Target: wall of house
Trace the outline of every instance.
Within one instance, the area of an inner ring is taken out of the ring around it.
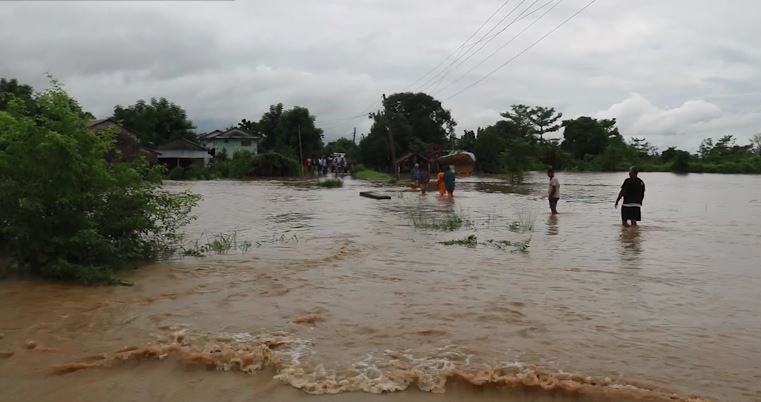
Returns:
[[[192,161],[192,164],[196,165],[200,162],[203,166],[207,166],[211,156],[205,151],[197,150],[160,150],[161,154],[158,158],[159,162],[165,164],[173,162],[174,166],[176,166],[178,160],[188,160]],[[180,163],[181,166],[186,166],[182,163]]]
[[[255,155],[258,151],[258,145],[256,141],[252,140],[228,139],[214,139],[212,144],[209,145],[210,148],[216,148],[216,154],[221,153],[224,149],[228,156],[228,157],[232,157],[235,153],[241,150],[246,150],[254,153]],[[242,141],[248,141],[248,145],[243,145]]]

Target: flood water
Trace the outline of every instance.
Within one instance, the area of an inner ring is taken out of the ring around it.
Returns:
[[[528,175],[525,185],[515,187],[497,178],[467,178],[458,181],[454,202],[390,187],[375,188],[393,195],[391,200],[376,201],[357,196],[374,185],[348,179],[342,189],[319,189],[306,183],[277,181],[168,183],[170,189],[188,188],[204,197],[187,232],[188,245],[220,233],[236,233],[236,241],[251,244],[224,255],[175,258],[125,274],[136,286],[91,288],[17,280],[0,281],[0,401],[37,401],[425,401],[761,401],[761,180],[760,176],[641,174],[647,188],[641,227],[623,229],[613,202],[625,174],[561,174],[560,216],[550,218],[544,198],[548,179],[540,174]],[[454,232],[427,229],[414,224],[455,213],[466,223]],[[438,244],[475,234],[477,247]],[[500,241],[529,245],[524,251]]]

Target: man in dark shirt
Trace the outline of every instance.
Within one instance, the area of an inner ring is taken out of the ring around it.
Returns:
[[[637,222],[641,220],[641,206],[644,198],[645,190],[645,185],[643,181],[637,177],[639,172],[636,167],[631,167],[629,171],[629,177],[624,182],[619,193],[614,205],[617,209],[619,201],[623,198],[624,201],[622,205],[621,212],[622,222],[624,226],[637,226]]]

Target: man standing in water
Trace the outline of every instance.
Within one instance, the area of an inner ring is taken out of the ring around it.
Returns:
[[[455,188],[455,170],[454,166],[450,166],[449,170],[445,173],[444,178],[444,183],[449,197],[453,197],[453,193]]]
[[[629,177],[624,182],[614,205],[617,209],[619,201],[623,198],[623,202],[621,210],[621,215],[623,226],[637,226],[637,222],[641,221],[641,206],[644,198],[645,190],[645,184],[638,176],[638,171],[636,167],[631,167],[629,171]]]
[[[548,168],[547,174],[550,180],[549,183],[548,198],[552,216],[553,215],[558,215],[557,206],[560,196],[560,185],[559,180],[555,177],[555,173],[553,168]]]

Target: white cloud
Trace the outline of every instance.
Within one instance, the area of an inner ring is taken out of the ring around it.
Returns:
[[[657,106],[642,95],[637,93],[632,93],[627,99],[613,105],[609,109],[597,113],[596,118],[616,118],[620,132],[626,137],[644,137],[659,146],[681,146],[694,149],[703,138],[731,134],[742,140],[747,139],[751,133],[741,131],[746,127],[756,127],[761,128],[761,113],[729,113],[724,111],[718,106],[704,100],[689,100],[678,106],[671,108]]]

